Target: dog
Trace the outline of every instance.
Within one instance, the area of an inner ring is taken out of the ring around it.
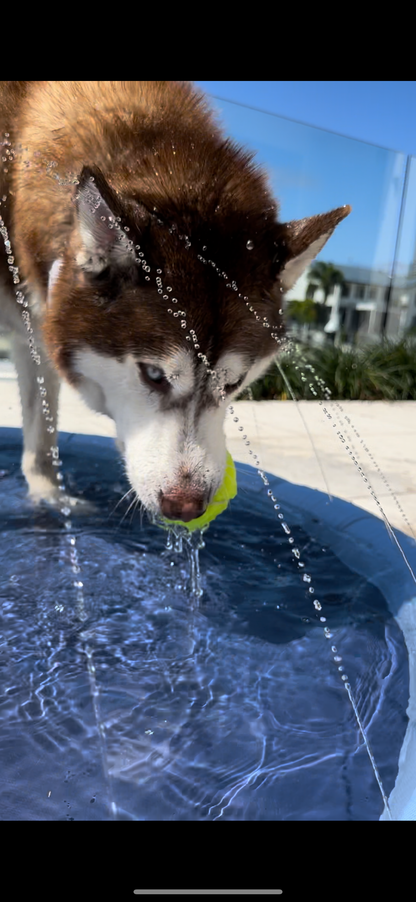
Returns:
[[[1,249],[1,323],[14,333],[14,356],[21,398],[24,439],[22,467],[33,500],[55,501],[59,496],[54,471],[50,422],[57,423],[60,378],[68,379],[91,408],[114,419],[130,485],[151,515],[188,522],[202,515],[223,480],[226,458],[223,424],[227,405],[266,370],[277,356],[284,333],[282,299],[351,209],[347,206],[302,220],[282,223],[265,173],[255,163],[252,154],[224,136],[203,95],[187,82],[2,82],[0,89],[2,160],[0,183],[2,231],[5,247]],[[29,353],[28,330],[33,354],[39,354],[36,366]]]

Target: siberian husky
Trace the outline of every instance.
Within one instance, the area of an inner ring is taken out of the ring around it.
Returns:
[[[202,514],[222,482],[226,458],[223,424],[226,408],[235,396],[266,370],[277,355],[283,331],[282,296],[324,245],[339,222],[349,213],[349,206],[286,224],[278,221],[278,208],[264,173],[253,163],[253,155],[223,136],[203,96],[186,82],[2,82],[0,94],[0,122],[3,164],[0,173],[2,235],[11,241],[1,259],[2,326],[15,332],[14,353],[22,404],[24,435],[23,469],[32,498],[52,500],[58,496],[52,465],[51,437],[46,428],[36,376],[42,375],[51,417],[56,420],[60,375],[70,382],[93,409],[113,417],[132,489],[150,513],[187,522]],[[43,362],[36,367],[30,356],[21,308],[16,302],[15,265],[22,280],[17,286],[28,300],[34,341]]]

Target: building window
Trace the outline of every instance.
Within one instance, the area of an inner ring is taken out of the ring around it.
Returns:
[[[355,295],[357,299],[364,299],[365,291],[365,286],[363,285],[356,285]]]
[[[344,283],[342,286],[341,295],[343,297],[349,297],[350,295],[350,287],[348,284]]]
[[[375,299],[377,298],[378,290],[376,286],[369,286],[368,291],[368,298],[371,299]]]

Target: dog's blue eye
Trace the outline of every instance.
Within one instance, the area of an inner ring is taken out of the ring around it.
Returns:
[[[164,374],[162,370],[157,367],[148,365],[146,368],[146,371],[148,378],[155,382],[160,382],[164,378]]]
[[[165,375],[164,371],[160,368],[151,364],[139,363],[139,367],[144,381],[150,386],[156,389],[164,392],[169,389],[170,385]]]

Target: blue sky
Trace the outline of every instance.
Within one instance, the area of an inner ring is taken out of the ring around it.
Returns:
[[[199,81],[195,83],[208,93],[254,107],[260,110],[297,120],[301,122],[337,132],[342,135],[383,146],[390,149],[416,155],[416,81],[269,81]]]
[[[320,256],[335,262],[389,269],[394,253],[407,154],[416,154],[416,82],[223,82],[201,81],[195,83],[210,95],[227,132],[241,142],[258,151],[257,158],[269,170],[273,189],[280,202],[282,219],[299,218],[347,203],[353,206],[353,213],[338,229]],[[408,199],[398,257],[402,265],[407,266],[413,257],[416,237],[416,159],[409,172]]]

